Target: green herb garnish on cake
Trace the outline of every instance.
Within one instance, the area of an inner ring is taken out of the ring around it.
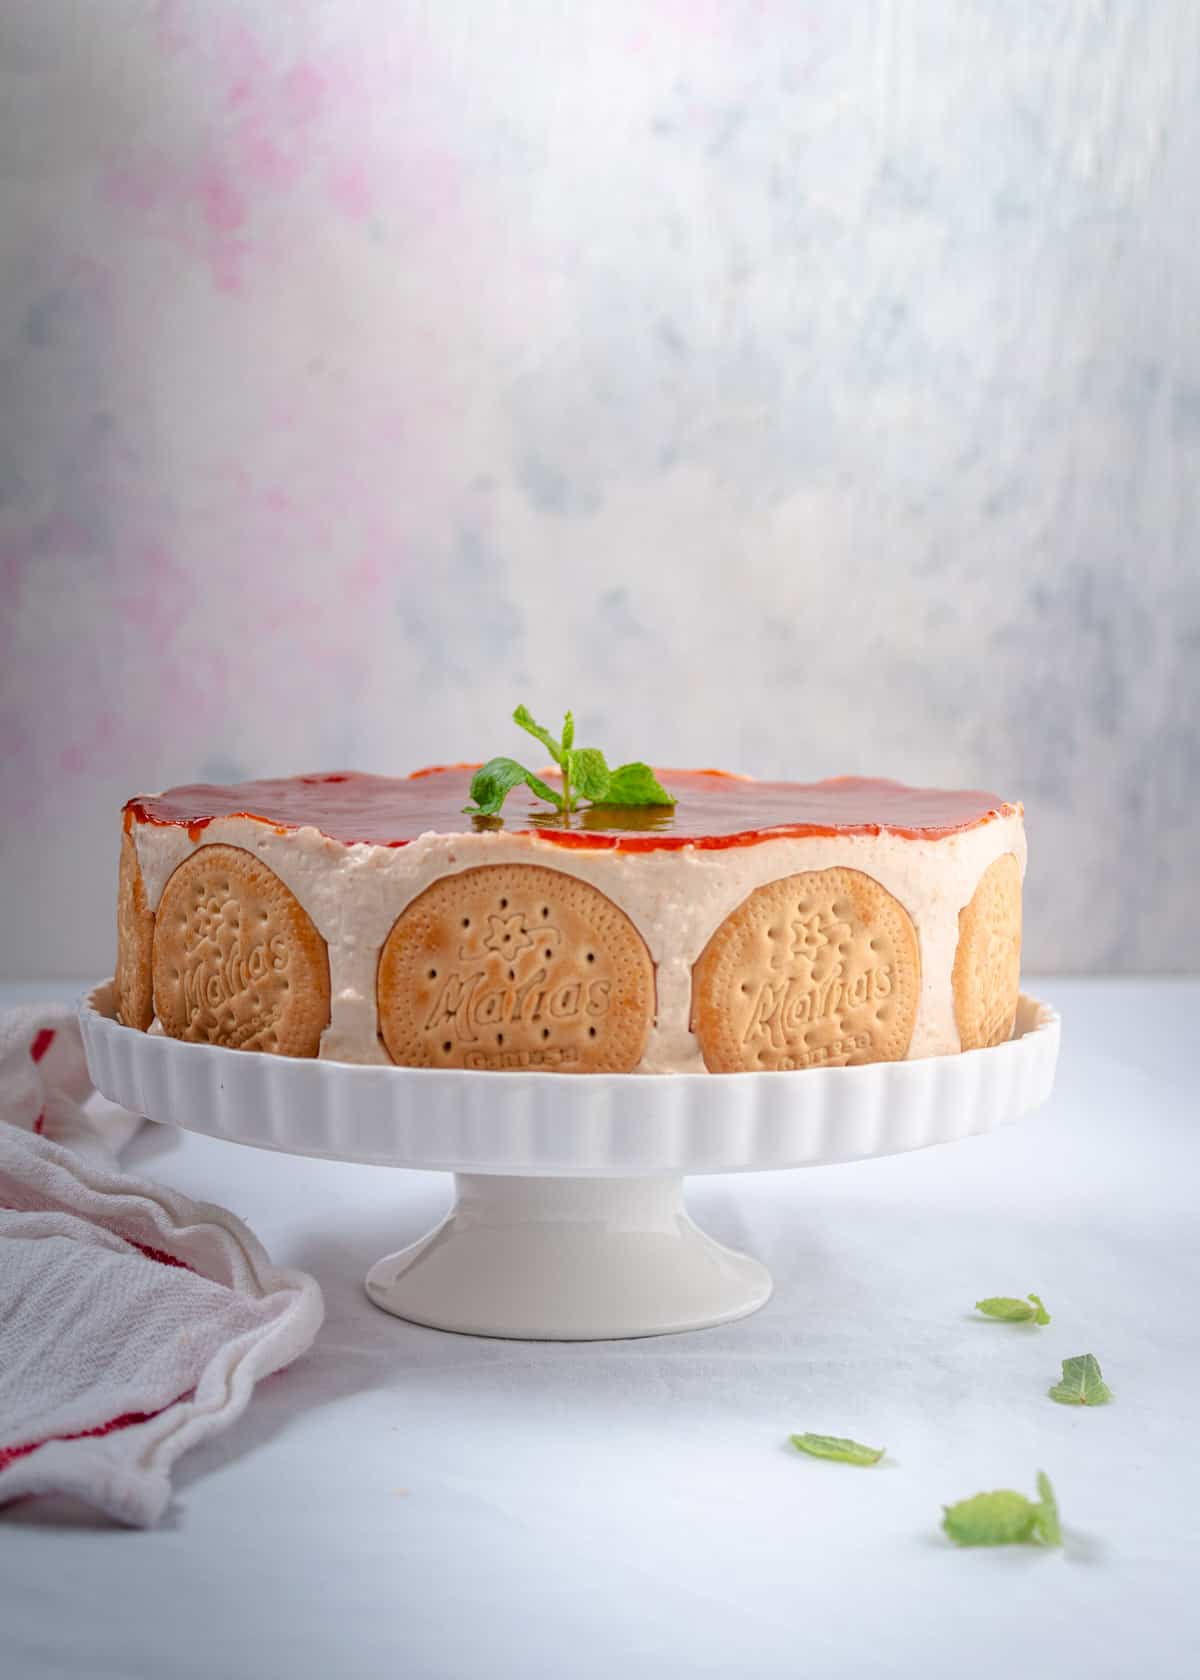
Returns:
[[[571,712],[566,713],[560,739],[536,722],[524,704],[517,706],[512,720],[544,746],[561,772],[562,790],[558,791],[525,766],[510,757],[494,757],[475,772],[469,789],[473,803],[463,809],[475,816],[498,816],[511,790],[523,784],[566,817],[578,808],[581,800],[594,804],[621,806],[671,806],[676,799],[661,786],[649,765],[636,760],[610,770],[603,753],[595,748],[574,746],[574,720]]]

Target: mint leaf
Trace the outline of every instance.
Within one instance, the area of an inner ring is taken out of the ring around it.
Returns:
[[[1036,1509],[1035,1526],[1042,1543],[1049,1546],[1059,1546],[1063,1543],[1057,1503],[1049,1478],[1043,1471],[1038,1471],[1036,1480],[1040,1499]]]
[[[1099,1365],[1093,1354],[1067,1358],[1062,1361],[1062,1379],[1048,1390],[1049,1396],[1056,1401],[1065,1404],[1096,1405],[1108,1403],[1112,1398],[1112,1393],[1103,1379]]]
[[[875,1449],[847,1438],[833,1437],[805,1432],[801,1434],[792,1434],[789,1439],[797,1449],[813,1456],[863,1466],[875,1464],[881,1459],[886,1449]]]
[[[607,802],[611,778],[604,756],[598,749],[580,748],[569,753],[570,776],[576,790],[581,796],[594,803]]]
[[[470,795],[477,809],[484,814],[493,815],[500,810],[504,799],[513,787],[523,782],[525,775],[524,767],[510,758],[497,757],[491,760],[474,773],[470,786]]]
[[[1037,1475],[1038,1501],[1032,1501],[1010,1489],[982,1493],[944,1508],[942,1528],[955,1543],[963,1546],[1026,1543],[1060,1546],[1062,1539],[1057,1502],[1049,1479],[1042,1470]]]
[[[526,770],[524,780],[530,788],[538,797],[560,809],[564,802],[562,796],[533,772]]]
[[[658,805],[670,806],[676,803],[675,797],[662,787],[650,766],[642,762],[631,762],[612,770],[604,802],[608,804],[635,806]]]
[[[975,1302],[976,1309],[990,1318],[1011,1322],[1031,1322],[1038,1325],[1047,1325],[1052,1321],[1039,1296],[1031,1294],[1025,1299],[1000,1297],[988,1298]]]
[[[569,751],[573,745],[575,729],[572,711],[567,711],[564,718],[561,746],[564,752]]]
[[[1038,1507],[1022,1495],[1007,1489],[986,1493],[981,1493],[944,1508],[942,1527],[951,1540],[962,1546],[1022,1543],[1032,1540],[1036,1524]]]
[[[524,704],[517,706],[512,715],[514,721],[517,725],[542,743],[557,764],[562,764],[563,750],[559,742],[543,727],[537,724]],[[571,714],[567,713],[567,720],[571,719]],[[570,726],[573,735],[573,721]]]
[[[474,773],[470,786],[470,795],[476,805],[463,807],[465,812],[478,815],[498,815],[506,798],[515,786],[524,783],[539,797],[561,809],[562,798],[541,779],[511,758],[499,757],[491,760]]]

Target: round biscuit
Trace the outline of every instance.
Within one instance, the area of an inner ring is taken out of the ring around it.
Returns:
[[[626,914],[596,888],[563,873],[537,864],[484,865],[440,878],[410,903],[396,920],[381,950],[377,978],[380,1037],[393,1062],[408,1066],[573,1072],[626,1072],[638,1066],[656,1007],[655,970],[644,940]]]
[[[201,846],[170,875],[159,901],[153,944],[154,1004],[164,1030],[171,1037],[298,1057],[316,1057],[330,1014],[330,984],[327,946],[293,894],[265,864],[242,848],[216,843]]]
[[[128,831],[123,831],[120,853],[117,911],[117,953],[115,974],[117,1017],[125,1025],[144,1031],[150,1026],[154,1015],[152,989],[152,953],[154,917],[148,906],[134,839]]]
[[[709,1072],[780,1071],[904,1059],[911,1041],[922,982],[917,934],[906,909],[873,878],[857,870],[837,867],[792,875],[758,887],[719,925],[693,968],[692,1025]]]
[[[1019,994],[1022,906],[1020,866],[1016,854],[1006,853],[994,861],[983,874],[969,903],[959,913],[959,939],[952,974],[956,1018],[962,1050],[991,1047],[1008,1040],[1012,1035]]]

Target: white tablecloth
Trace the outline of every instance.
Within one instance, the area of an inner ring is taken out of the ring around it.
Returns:
[[[1015,1128],[927,1153],[815,1171],[688,1181],[691,1209],[712,1233],[765,1259],[776,1277],[776,1296],[759,1315],[722,1329],[641,1342],[543,1346],[458,1337],[410,1326],[372,1308],[361,1289],[368,1264],[426,1230],[450,1198],[447,1178],[286,1158],[152,1127],[131,1150],[130,1168],[237,1211],[279,1261],[317,1274],[329,1317],[312,1353],[263,1385],[238,1428],[181,1462],[177,1500],[164,1530],[132,1534],[57,1501],[31,1502],[0,1515],[4,1669],[15,1677],[164,1680],[498,1677],[627,1680],[649,1675],[994,1677],[1193,1675],[1200,1660],[1200,1353],[1197,1348],[1200,1166],[1195,1061],[1200,982],[1043,982],[1029,987],[1060,1006],[1066,1023],[1058,1090],[1050,1105]],[[1038,1467],[1054,1479],[1068,1536],[1065,1550],[957,1551],[939,1533],[941,1503],[998,1485],[1031,1492]],[[1065,1355],[1094,1351],[1117,1398],[1105,1410],[1058,1407],[1044,1395]],[[887,1445],[886,1461],[871,1471],[801,1458],[785,1437],[805,1428]],[[970,1308],[980,1295],[1041,1292],[1054,1317],[1044,1330],[980,1322]],[[6,986],[0,1002],[78,989]]]

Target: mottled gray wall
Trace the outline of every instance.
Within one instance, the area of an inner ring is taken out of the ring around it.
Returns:
[[[1200,479],[1200,8],[1186,0],[1083,4],[684,0],[435,4],[433,0],[111,0],[93,8],[42,0],[6,9],[0,53],[0,731],[4,746],[0,964],[11,974],[102,972],[110,962],[116,807],[129,792],[181,781],[353,764],[382,771],[511,749],[510,706],[575,707],[585,734],[617,753],[799,777],[871,770],[920,782],[983,785],[1026,800],[1031,842],[1026,955],[1036,968],[1170,970],[1196,964]]]

